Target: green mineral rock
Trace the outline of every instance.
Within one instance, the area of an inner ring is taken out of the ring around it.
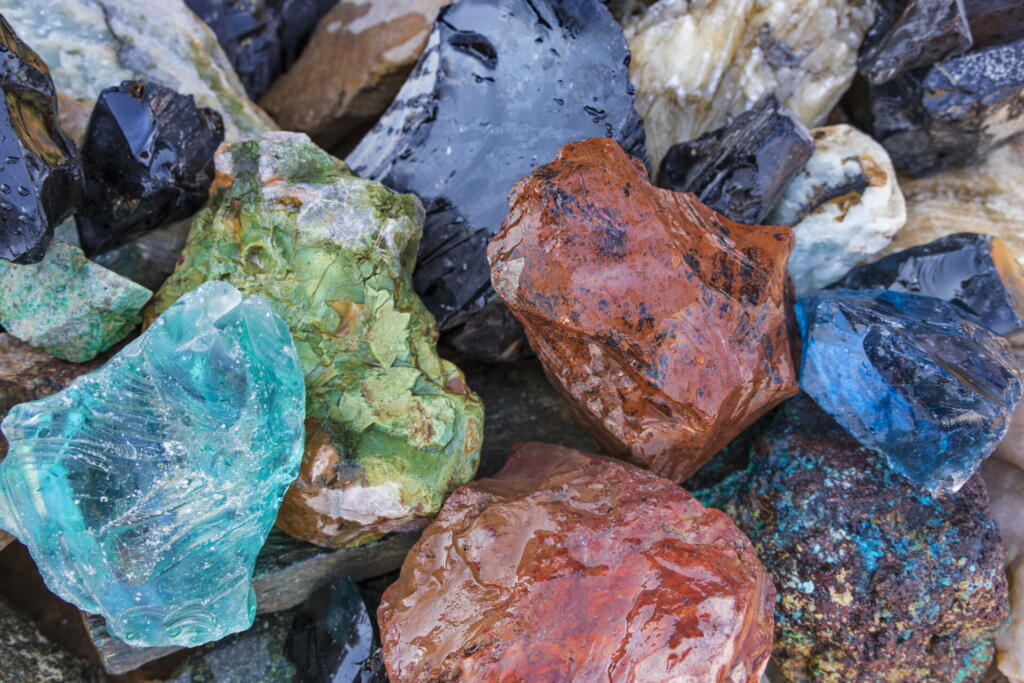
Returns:
[[[299,476],[286,497],[277,524],[294,537],[328,547],[355,546],[392,531],[419,527],[438,510],[447,493],[474,475],[481,448],[483,412],[479,399],[469,390],[459,369],[437,356],[434,319],[413,291],[411,277],[424,217],[423,207],[415,196],[395,194],[377,182],[359,178],[342,162],[321,151],[303,134],[272,132],[257,139],[223,146],[215,158],[217,172],[208,206],[195,217],[179,267],[158,292],[146,316],[157,314],[203,281],[224,280],[246,293],[265,296],[291,328],[307,382],[307,446]]]
[[[85,363],[126,337],[140,322],[142,308],[152,296],[151,291],[87,259],[78,247],[62,242],[54,242],[43,260],[37,264],[19,265],[0,260],[0,324],[14,336],[63,360]]]

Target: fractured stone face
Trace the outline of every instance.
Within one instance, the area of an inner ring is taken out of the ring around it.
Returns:
[[[884,83],[909,70],[930,65],[946,57],[963,53],[972,46],[972,37],[964,0],[878,0],[875,20],[865,39],[858,62],[858,69],[872,85]]]
[[[673,480],[683,481],[755,419],[797,391],[790,336],[785,264],[792,240],[788,227],[739,225],[703,206],[693,195],[674,193],[650,185],[643,167],[609,139],[593,139],[564,146],[554,161],[540,167],[512,188],[509,215],[488,249],[495,289],[525,326],[532,347],[577,416],[608,453],[627,458]]]
[[[528,442],[515,447],[501,473],[457,488],[408,556],[399,579],[386,590],[378,612],[385,663],[392,683],[450,680],[710,681],[727,679],[743,683],[759,682],[770,652],[774,591],[748,541],[722,513],[704,508],[684,490],[663,479],[623,463],[556,446]]]

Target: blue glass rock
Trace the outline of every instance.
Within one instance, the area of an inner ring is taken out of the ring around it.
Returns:
[[[1003,438],[1022,391],[1022,378],[1005,340],[960,316],[955,305],[935,298],[886,290],[824,290],[796,302],[796,316],[803,344],[799,386],[864,446],[883,455],[890,466],[914,484],[934,494],[957,491]]]
[[[0,526],[26,543],[50,590],[86,611],[102,614],[112,635],[139,646],[195,646],[246,629],[252,624],[256,607],[251,577],[256,557],[273,524],[283,495],[298,472],[304,439],[304,382],[288,327],[261,296],[245,298],[233,286],[219,281],[204,284],[177,301],[142,335],[95,372],[81,376],[59,394],[13,407],[1,427],[9,442],[8,456],[0,465]]]

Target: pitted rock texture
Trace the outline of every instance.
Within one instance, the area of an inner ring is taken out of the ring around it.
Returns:
[[[792,232],[782,226],[749,226],[735,223],[702,205],[694,195],[676,193],[651,186],[643,167],[609,139],[593,139],[564,146],[554,161],[538,168],[512,188],[509,215],[488,249],[495,289],[525,326],[532,347],[542,361],[550,378],[603,448],[676,481],[683,481],[748,425],[797,390],[790,332],[791,311],[786,292],[785,261],[792,244]]]
[[[501,473],[457,488],[407,557],[399,579],[386,590],[378,612],[386,667],[393,683],[506,680],[603,682],[637,680],[682,682],[727,680],[745,683],[759,682],[770,652],[774,591],[748,541],[722,513],[704,508],[684,490],[650,473],[616,461],[556,446],[528,442],[515,447]]]

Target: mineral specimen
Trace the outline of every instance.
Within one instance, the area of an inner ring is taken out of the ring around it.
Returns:
[[[73,362],[88,361],[126,337],[140,322],[142,309],[153,293],[137,284],[86,259],[79,248],[63,242],[54,242],[41,263],[27,265],[17,265],[0,261],[0,324],[15,337],[43,349],[57,358]]]
[[[53,228],[69,215],[80,195],[81,169],[75,144],[62,132],[57,116],[57,94],[46,66],[37,54],[16,35],[9,23],[0,14],[0,108],[0,156],[3,160],[0,170],[0,259],[17,263],[36,263],[42,259],[53,233]]]
[[[2,425],[11,447],[0,467],[0,525],[26,544],[52,592],[87,611],[103,614],[114,636],[134,645],[197,645],[251,626],[256,607],[250,579],[256,555],[272,525],[283,493],[296,474],[302,452],[304,388],[298,359],[286,326],[262,298],[245,298],[227,283],[215,282],[189,293],[99,370],[79,378],[58,394],[12,408]]]
[[[213,30],[249,96],[255,101],[265,93],[273,81],[295,61],[321,17],[331,8],[336,0],[185,0],[185,4]]]
[[[729,119],[751,108],[764,95],[773,94],[807,126],[821,125],[849,86],[854,75],[858,48],[872,20],[874,3],[867,0],[777,0],[770,2],[743,0],[662,0],[637,17],[627,20],[625,30],[632,56],[631,77],[637,89],[637,106],[645,122],[650,161],[657,168],[670,145],[692,139],[726,125]]]
[[[957,491],[1000,441],[1022,392],[1022,377],[1004,339],[964,319],[956,306],[938,299],[895,291],[833,289],[802,298],[796,304],[796,318],[803,338],[800,387],[864,446],[883,455],[888,464],[914,484],[934,494]]]
[[[509,360],[521,347],[521,329],[511,316],[498,314],[485,306],[494,299],[485,256],[486,243],[497,230],[507,207],[506,196],[513,182],[553,156],[563,144],[586,137],[609,136],[620,142],[633,156],[644,157],[642,123],[633,106],[633,90],[627,74],[629,55],[617,24],[597,0],[464,0],[443,9],[416,68],[381,121],[347,159],[357,172],[401,192],[412,192],[424,201],[427,215],[414,284],[452,346],[484,360]]]
[[[858,62],[858,70],[873,84],[884,83],[909,70],[930,65],[946,57],[960,54],[972,47],[972,37],[964,0],[880,0],[877,6],[875,20],[865,39]]]
[[[703,507],[680,487],[627,464],[556,446],[527,442],[516,447],[500,474],[457,488],[407,558],[398,581],[387,588],[378,611],[385,663],[392,683],[451,680],[702,681],[726,680],[749,683],[759,681],[770,653],[774,591],[748,541],[724,514]]]
[[[245,292],[265,295],[288,323],[295,338],[307,385],[307,447],[300,474],[283,504],[277,525],[294,536],[329,548],[364,543],[391,531],[421,527],[455,486],[473,477],[481,446],[482,407],[456,367],[436,355],[434,321],[415,294],[410,280],[424,213],[416,197],[396,194],[374,181],[359,179],[342,163],[317,148],[303,133],[268,133],[257,139],[223,146],[215,158],[217,175],[209,205],[195,217],[180,266],[154,298],[153,312],[160,311],[204,280],[225,280]]]
[[[190,220],[182,220],[162,228],[154,230],[136,240],[94,257],[95,262],[152,290],[158,290],[174,270],[178,259],[185,245],[190,225]]]
[[[758,224],[763,221],[793,177],[802,170],[815,148],[808,131],[794,115],[769,96],[725,127],[708,133],[693,141],[673,145],[662,160],[658,177],[658,185],[677,192],[694,192],[704,204],[739,223]]]
[[[150,80],[186,95],[193,95],[198,106],[211,108],[223,115],[226,139],[230,141],[276,127],[272,120],[249,100],[213,32],[186,7],[182,0],[164,0],[154,3],[131,0],[47,0],[43,2],[26,2],[22,0],[0,0],[0,11],[49,66],[56,86],[90,110],[103,89],[126,80]]]
[[[834,282],[849,270],[886,247],[905,222],[907,209],[891,162],[884,149],[867,135],[848,125],[841,124],[813,129],[814,153],[804,168],[785,189],[782,197],[767,218],[767,223],[791,226],[797,241],[787,264],[796,294],[801,295]]]
[[[785,262],[793,240],[789,228],[739,225],[703,206],[695,196],[659,189],[649,184],[643,167],[609,139],[593,139],[564,146],[554,161],[539,168],[512,188],[508,217],[488,249],[495,289],[525,326],[531,344],[558,389],[608,453],[627,458],[675,481],[683,481],[755,419],[798,390],[788,320]]]
[[[84,251],[89,255],[105,252],[155,229],[190,216],[203,206],[213,176],[213,155],[225,136],[220,114],[210,109],[196,108],[193,96],[185,96],[158,84],[145,81],[126,81],[101,93],[92,114],[82,150],[85,185],[83,204],[76,217],[79,237]]]
[[[1002,570],[1003,554],[995,526],[988,517],[985,487],[977,476],[956,493],[937,499],[921,493],[900,479],[879,457],[859,445],[805,396],[786,403],[773,429],[756,444],[749,469],[716,489],[696,493],[703,503],[722,508],[750,536],[778,591],[773,661],[786,680],[871,683],[884,682],[979,681],[992,656],[994,636],[1007,616],[1007,584]]]
[[[958,233],[890,255],[876,262],[855,268],[838,282],[837,286],[850,289],[882,289],[919,294],[948,301],[958,308],[961,315],[999,335],[1007,335],[1024,328],[1024,268],[999,238],[975,233]]]
[[[92,666],[72,655],[46,638],[30,620],[20,614],[4,600],[0,598],[0,670],[6,680],[36,683],[93,683],[97,678]]]
[[[1024,469],[1024,401],[1021,401],[1018,405],[1005,436],[993,453],[993,457],[1015,465],[1019,468]],[[1019,345],[1011,349],[1018,366],[1024,372],[1024,345]],[[1016,342],[1020,344],[1021,340],[1018,336]]]
[[[283,655],[293,613],[286,612],[257,617],[252,628],[214,643],[210,643],[195,651],[185,668],[165,683],[298,683],[320,683],[316,681],[297,678],[295,666]],[[351,683],[340,680],[336,683]]]
[[[1024,37],[1024,5],[1017,0],[964,0],[974,47],[979,48],[1008,43]]]
[[[275,82],[259,102],[284,129],[305,132],[320,146],[330,150],[374,124],[389,106],[422,52],[438,12],[450,0],[409,0],[399,3],[340,0],[320,21],[308,45],[294,65]]]
[[[970,165],[983,159],[991,150],[1024,136],[1024,38],[1013,43],[976,50],[903,75],[883,85],[870,87],[868,101],[873,137],[883,144],[899,171],[918,176],[942,170]]]

